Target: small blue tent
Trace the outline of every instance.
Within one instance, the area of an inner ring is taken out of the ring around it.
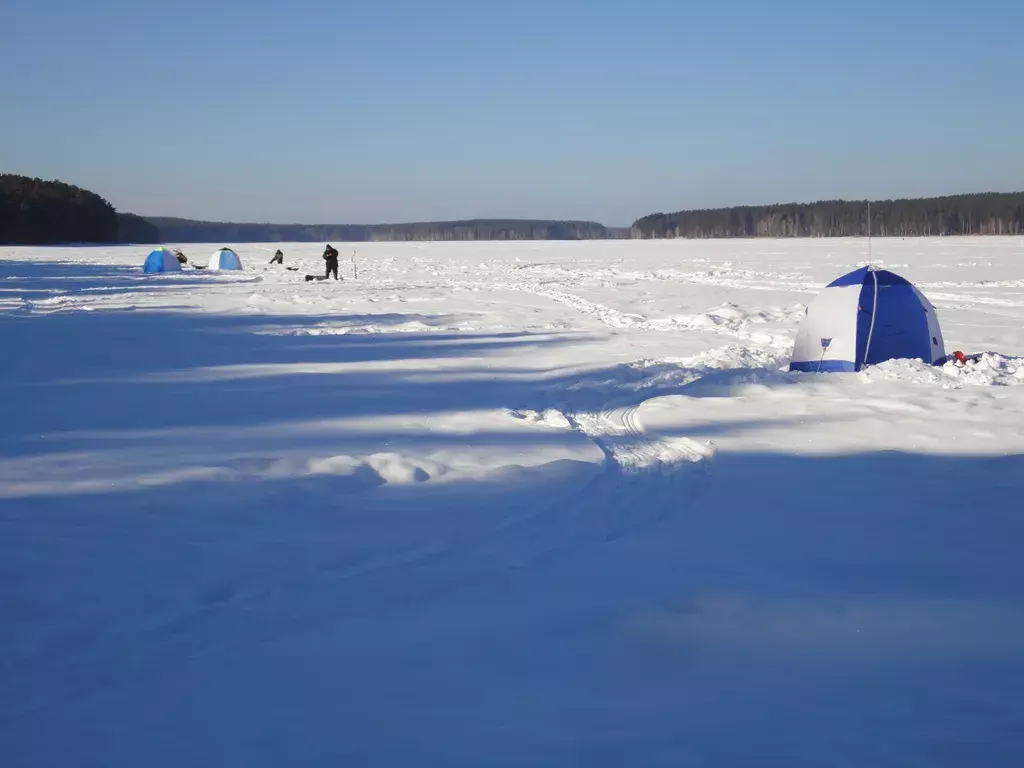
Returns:
[[[212,270],[240,270],[243,268],[240,260],[236,252],[229,248],[225,248],[218,249],[211,257],[208,268]]]
[[[177,272],[181,272],[181,266],[176,255],[168,249],[161,247],[150,252],[146,259],[143,267],[145,273]]]
[[[811,301],[797,336],[790,367],[791,371],[816,372],[858,371],[865,366],[893,359],[919,359],[931,364],[939,362],[945,357],[943,340],[934,308],[921,292],[906,279],[884,269],[863,267],[834,280]]]

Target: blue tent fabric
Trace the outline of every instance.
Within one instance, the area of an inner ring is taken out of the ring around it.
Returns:
[[[863,285],[870,280],[877,279],[879,286],[894,285],[912,285],[906,279],[890,271],[881,269],[873,269],[869,267],[862,267],[837,278],[826,287],[838,287],[856,285]]]
[[[218,249],[211,257],[208,268],[214,270],[239,270],[243,269],[241,261],[236,252],[229,248],[225,248]]]
[[[144,263],[143,268],[145,273],[180,272],[181,266],[176,255],[166,248],[157,248],[149,253]]]
[[[931,354],[932,344],[927,315],[929,310],[922,305],[911,284],[905,281],[901,284],[880,284],[876,305],[873,288],[866,282],[861,297],[861,307],[858,313],[858,359],[865,365],[876,364],[887,360],[903,358],[933,361]],[[870,328],[874,317],[874,329]]]
[[[850,372],[891,359],[918,359],[934,364],[945,358],[944,344],[934,308],[919,290],[905,278],[887,270],[863,267],[840,277],[830,283],[810,304],[796,340],[790,370],[808,372]]]

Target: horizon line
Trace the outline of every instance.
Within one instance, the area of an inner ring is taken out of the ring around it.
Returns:
[[[179,215],[143,214],[126,211],[120,213],[138,216],[144,219],[171,219],[198,224],[245,226],[382,228],[387,227],[429,225],[453,225],[483,222],[520,223],[561,223],[594,225],[609,229],[629,229],[639,220],[653,216],[697,212],[721,211],[744,208],[766,208],[792,206],[806,206],[824,203],[852,203],[869,204],[935,200],[992,195],[1015,195],[1024,194],[1024,189],[1011,190],[992,190],[903,197],[871,198],[822,198],[811,200],[764,203],[745,203],[708,207],[692,207],[657,211],[641,215],[628,224],[609,225],[595,219],[584,219],[537,217],[492,217],[476,216],[468,218],[459,218],[428,220],[396,220],[373,223],[321,223],[257,221],[240,221],[193,218]]]

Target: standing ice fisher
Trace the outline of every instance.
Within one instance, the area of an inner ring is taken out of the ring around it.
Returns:
[[[328,244],[323,254],[323,258],[326,263],[326,270],[324,280],[333,275],[335,280],[339,280],[338,271],[338,266],[339,252]]]

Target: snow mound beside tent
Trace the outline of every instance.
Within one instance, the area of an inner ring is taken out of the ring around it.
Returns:
[[[918,360],[892,360],[870,367],[861,373],[867,381],[907,381],[915,383],[939,384],[947,388],[960,388],[966,386],[1015,386],[1024,385],[1024,357],[1014,357],[993,353],[984,353],[976,360],[969,360],[964,366],[952,360],[939,367],[928,365]]]

